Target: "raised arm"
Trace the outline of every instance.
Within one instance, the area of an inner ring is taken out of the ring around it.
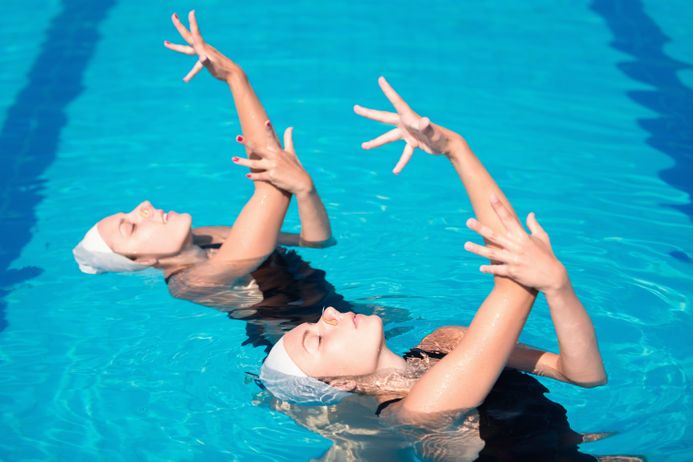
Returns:
[[[515,355],[515,363],[509,365],[583,386],[588,387],[606,384],[607,377],[599,350],[593,325],[586,311],[576,295],[564,266],[555,256],[548,235],[536,219],[534,213],[530,213],[527,218],[527,225],[531,232],[522,239],[508,239],[495,248],[485,247],[469,242],[464,245],[468,251],[496,261],[496,265],[483,265],[480,270],[491,274],[509,277],[526,286],[535,288],[544,293],[548,303],[559,346],[559,355],[526,349]],[[484,229],[475,223],[473,228],[483,235]]]
[[[416,383],[409,394],[400,404],[401,410],[416,413],[427,413],[474,407],[480,404],[489,392],[506,363],[532,306],[536,293],[506,278],[499,277],[495,282],[494,288],[478,310],[467,332],[459,346],[433,367]],[[396,127],[378,138],[363,144],[364,148],[368,149],[401,139],[406,143],[402,157],[393,171],[398,174],[409,160],[415,148],[419,148],[431,154],[443,154],[449,159],[462,180],[478,219],[484,222],[492,232],[500,236],[517,232],[518,223],[505,197],[489,174],[461,136],[449,130],[434,124],[414,112],[390,86],[383,77],[378,81],[383,91],[395,108],[396,113],[373,110],[355,106],[354,110],[358,114]],[[488,202],[489,197],[495,197],[493,205],[506,204],[505,213]]]
[[[165,42],[167,48],[189,55],[197,56],[198,60],[184,80],[188,81],[203,68],[207,69],[214,78],[227,82],[232,93],[243,133],[237,140],[244,145],[251,158],[259,159],[282,155],[282,150],[266,113],[243,70],[239,66],[203,40],[193,10],[189,13],[190,31],[181,23],[176,13],[172,17],[172,21],[182,37],[189,45],[178,45]],[[289,194],[264,181],[256,181],[254,193],[239,215],[219,251],[213,257],[204,270],[226,279],[230,279],[241,276],[255,269],[276,246],[279,231],[284,219],[290,198]],[[286,137],[291,138],[290,131]]]

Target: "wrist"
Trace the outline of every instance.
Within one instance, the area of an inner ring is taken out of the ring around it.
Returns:
[[[564,296],[572,291],[572,286],[565,267],[559,262],[556,271],[556,276],[552,282],[541,290],[547,298],[554,298]]]
[[[240,67],[236,66],[230,66],[228,70],[228,75],[226,79],[227,84],[232,85],[238,83],[247,82],[247,77],[244,71]]]
[[[308,181],[300,188],[294,191],[294,195],[296,196],[297,200],[300,200],[317,194],[316,189],[312,181]]]
[[[442,154],[446,156],[453,163],[458,161],[459,159],[470,151],[470,149],[466,141],[459,135],[451,131],[449,137],[450,139],[445,150]]]

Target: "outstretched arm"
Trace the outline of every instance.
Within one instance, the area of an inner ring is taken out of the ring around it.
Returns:
[[[191,71],[184,79],[187,82],[204,67],[216,78],[227,82],[231,90],[244,136],[238,136],[237,140],[245,145],[251,158],[278,156],[282,151],[265,111],[242,68],[204,41],[200,33],[194,11],[189,12],[190,31],[183,25],[175,13],[172,18],[173,23],[183,38],[190,45],[177,45],[166,42],[165,47],[189,55],[197,56],[198,60]],[[206,268],[218,276],[229,279],[241,276],[255,269],[276,246],[280,228],[283,222],[290,198],[289,194],[264,181],[256,181],[254,193],[237,218],[221,248],[210,261],[211,267]],[[287,136],[290,141],[291,136],[290,131]]]
[[[536,293],[506,278],[498,277],[495,282],[494,288],[478,310],[460,345],[427,372],[414,386],[407,397],[400,404],[401,409],[408,412],[435,412],[474,407],[481,403],[497,379],[514,347],[534,301]],[[355,106],[354,110],[360,115],[396,126],[392,130],[362,146],[368,149],[401,139],[406,143],[403,154],[393,172],[398,173],[410,159],[415,148],[419,148],[431,154],[442,154],[448,158],[462,180],[478,219],[486,223],[491,231],[500,235],[516,233],[519,225],[503,193],[461,136],[447,129],[431,123],[429,119],[421,117],[410,108],[381,76],[379,83],[383,91],[395,108],[397,113],[378,111]],[[496,206],[504,203],[507,207],[502,211]],[[492,205],[488,200],[489,196],[495,197]]]

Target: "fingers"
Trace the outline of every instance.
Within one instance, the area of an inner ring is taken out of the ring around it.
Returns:
[[[377,121],[384,123],[391,124],[395,124],[399,121],[399,116],[395,113],[390,112],[371,109],[362,107],[356,104],[353,108],[355,113],[361,116]]]
[[[164,46],[169,49],[183,54],[190,55],[194,55],[196,54],[194,49],[190,46],[181,45],[170,43],[172,42],[164,41]]]
[[[413,112],[407,104],[389,84],[384,77],[380,76],[378,82],[382,90],[385,95],[395,108],[398,113],[401,114],[407,112]]]
[[[181,22],[177,14],[174,12],[171,18],[174,25],[181,36],[185,41],[191,45],[193,44],[193,40],[191,34],[187,29]]]
[[[253,169],[261,170],[265,170],[269,167],[265,159],[250,159],[239,157],[233,157],[232,160],[235,164]]]
[[[197,74],[204,68],[204,64],[200,61],[198,60],[194,65],[187,75],[183,78],[183,81],[187,83]]]
[[[192,45],[198,55],[201,62],[204,63],[208,58],[204,49],[204,41],[200,33],[198,25],[196,20],[195,11],[191,10],[188,15],[190,26],[190,30],[192,37]]]
[[[470,252],[483,257],[487,258],[492,261],[496,261],[506,263],[512,262],[512,255],[508,252],[503,249],[482,246],[472,242],[465,242],[464,249]]]
[[[399,128],[395,128],[369,141],[362,143],[361,147],[366,150],[375,148],[398,140],[402,138],[401,130]]]
[[[270,120],[268,119],[264,123],[267,140],[268,145],[276,145],[281,150],[281,145],[279,144],[279,140],[278,136],[274,130]]]
[[[393,170],[393,173],[396,175],[400,173],[401,171],[407,164],[410,160],[414,152],[414,147],[407,143],[405,146],[401,156],[399,160]]]
[[[475,219],[471,218],[467,220],[466,225],[471,229],[481,235],[485,240],[511,251],[518,251],[518,246],[513,241],[497,233],[489,227]]]
[[[491,204],[496,214],[507,231],[518,233],[526,234],[523,228],[513,215],[503,204],[496,194],[491,194],[490,199]]]
[[[482,272],[499,276],[510,277],[508,265],[483,265],[479,267],[481,272]]]
[[[245,146],[248,152],[256,155],[261,158],[267,158],[275,155],[274,151],[268,147],[262,147],[246,139],[242,135],[238,135],[236,138],[237,142]]]
[[[283,135],[283,138],[284,150],[292,154],[296,155],[292,138],[293,134],[293,127],[288,127],[285,131]]]
[[[258,172],[256,173],[250,173],[246,174],[246,177],[254,181],[266,181],[271,182],[271,175],[267,172]]]

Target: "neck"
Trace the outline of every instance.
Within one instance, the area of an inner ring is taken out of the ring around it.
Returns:
[[[164,271],[164,276],[167,277],[174,273],[203,262],[208,259],[208,253],[203,249],[191,243],[175,256],[160,258],[156,266]]]
[[[377,370],[402,370],[406,369],[406,363],[405,359],[398,355],[394,353],[385,345],[383,345],[378,362]]]

